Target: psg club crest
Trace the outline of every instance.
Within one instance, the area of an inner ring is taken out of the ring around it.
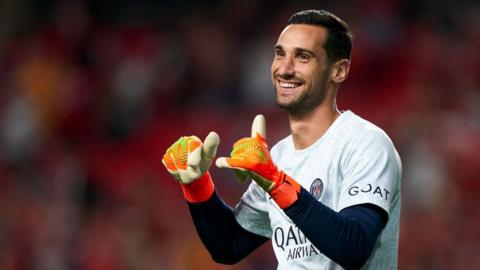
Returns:
[[[310,192],[313,196],[315,198],[318,200],[321,196],[323,192],[324,186],[322,181],[320,178],[316,178],[312,183],[310,187]]]

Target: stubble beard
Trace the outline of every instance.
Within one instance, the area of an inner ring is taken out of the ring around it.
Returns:
[[[280,103],[277,97],[277,105],[281,108],[286,110],[289,115],[296,118],[305,116],[311,112],[316,108],[325,100],[326,96],[327,81],[327,77],[329,73],[328,69],[323,72],[320,82],[318,86],[314,88],[306,90],[299,96],[294,100],[287,103]]]

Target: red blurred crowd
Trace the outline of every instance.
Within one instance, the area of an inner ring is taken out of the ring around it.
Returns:
[[[402,201],[399,260],[399,269],[480,269],[480,121],[480,4],[475,1],[345,1],[342,5],[335,1],[286,3],[274,1],[216,1],[188,6],[186,0],[175,4],[165,0],[166,10],[159,3],[153,11],[143,4],[144,17],[128,17],[129,11],[139,14],[136,1],[106,1],[126,7],[113,9],[116,20],[104,18],[91,1],[47,1],[43,19],[27,20],[22,12],[35,10],[35,5],[26,1],[6,1],[0,11],[0,80],[0,270],[47,270],[200,269],[275,269],[276,263],[270,246],[266,245],[236,266],[220,266],[212,261],[197,236],[178,186],[162,166],[161,158],[166,148],[180,136],[194,134],[202,138],[212,129],[221,136],[220,154],[226,155],[236,140],[249,134],[249,122],[258,112],[266,115],[270,145],[288,134],[286,115],[275,106],[269,72],[275,40],[290,14],[305,8],[327,9],[347,20],[355,34],[352,67],[348,81],[339,92],[338,101],[340,110],[351,110],[383,128],[395,143],[403,162]],[[230,172],[212,168],[212,175],[221,196],[233,206],[247,186],[234,181]],[[156,19],[155,12],[168,19]]]

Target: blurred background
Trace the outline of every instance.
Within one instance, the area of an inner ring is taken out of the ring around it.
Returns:
[[[0,270],[122,270],[179,269],[275,269],[276,263],[270,244],[265,245],[237,266],[223,266],[213,263],[197,236],[177,183],[167,174],[160,161],[165,149],[180,136],[195,134],[203,138],[213,129],[221,135],[220,154],[228,154],[234,141],[249,134],[250,120],[258,113],[266,114],[270,145],[289,133],[286,114],[276,108],[269,73],[276,38],[292,13],[306,8],[327,9],[347,21],[355,35],[352,68],[349,79],[339,92],[338,101],[340,110],[351,110],[383,128],[393,140],[403,160],[402,207],[399,258],[400,269],[480,269],[480,3],[474,0],[302,1],[217,1],[41,0],[0,0]],[[231,172],[212,169],[219,194],[233,206],[247,186],[234,182]]]

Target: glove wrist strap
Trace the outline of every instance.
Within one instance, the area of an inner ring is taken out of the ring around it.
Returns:
[[[191,203],[199,203],[207,201],[213,195],[215,187],[210,174],[208,171],[202,176],[193,182],[189,184],[181,184],[181,188],[184,196],[187,201]]]
[[[292,178],[283,172],[281,172],[282,179],[279,185],[275,187],[269,192],[272,197],[279,206],[280,208],[284,209],[292,205],[296,201],[298,200],[298,195],[301,190],[301,185]]]

